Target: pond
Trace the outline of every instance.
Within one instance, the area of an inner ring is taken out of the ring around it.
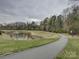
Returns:
[[[43,37],[35,35],[31,35],[33,34],[29,32],[21,33],[23,32],[9,32],[11,33],[7,33],[10,37],[15,39],[22,40],[35,39],[39,39],[43,38]]]

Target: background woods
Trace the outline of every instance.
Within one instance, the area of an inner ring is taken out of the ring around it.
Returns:
[[[79,6],[78,5],[74,5],[70,7],[69,7],[66,9],[64,9],[62,14],[57,16],[56,15],[50,16],[52,17],[47,17],[42,21],[41,21],[39,25],[35,22],[34,21],[30,23],[26,22],[28,23],[24,22],[26,23],[23,22],[19,22],[6,24],[5,25],[1,24],[0,25],[0,29],[3,30],[39,30],[43,31],[56,32],[60,32],[58,33],[64,32],[68,32],[72,31],[78,33],[79,33]]]

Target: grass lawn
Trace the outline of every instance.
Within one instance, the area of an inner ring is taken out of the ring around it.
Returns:
[[[69,37],[69,41],[67,45],[64,50],[60,53],[58,55],[56,58],[57,59],[79,59],[79,36],[73,36],[75,37],[69,36],[67,37]]]
[[[36,31],[38,32],[35,31],[35,32],[32,31],[34,34],[37,33],[35,34],[40,33],[42,36],[42,32],[43,34],[44,35],[50,35],[51,34],[51,36],[47,38],[38,39],[28,40],[12,40],[10,37],[6,36],[2,36],[4,35],[0,36],[0,55],[2,56],[14,53],[18,52],[29,49],[35,47],[36,47],[50,43],[55,41],[58,40],[59,36],[56,34],[49,33],[49,34],[48,33],[46,34],[47,33],[45,32]],[[38,35],[39,35],[40,34],[38,34]],[[44,33],[45,33],[45,34],[44,34]]]

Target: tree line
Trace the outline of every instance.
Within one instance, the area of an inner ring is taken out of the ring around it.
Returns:
[[[51,32],[55,31],[53,32],[57,31],[62,30],[63,26],[63,21],[62,17],[64,16],[60,15],[58,16],[54,15],[53,16],[49,18],[47,17],[42,21],[41,21],[39,25],[35,22],[34,21],[30,23],[26,22],[28,23],[20,22],[18,22],[6,24],[5,25],[1,24],[0,25],[0,29],[3,30],[36,30],[47,31]]]
[[[59,15],[58,16],[54,15],[50,17],[46,17],[45,19],[41,21],[39,25],[35,22],[34,21],[30,23],[26,22],[28,23],[20,22],[12,23],[4,25],[0,24],[0,29],[3,30],[39,30],[43,31],[56,32],[62,33],[63,32],[68,32],[72,31],[78,33],[79,33],[79,6],[78,5],[74,5],[72,6],[67,8],[63,10],[63,13]]]
[[[38,30],[39,25],[35,24],[37,23],[33,21],[33,22],[30,23],[26,22],[28,23],[22,22],[17,22],[5,24],[0,24],[0,30]]]
[[[52,15],[54,16],[48,18],[47,16],[41,23],[40,26],[42,30],[46,31],[55,32],[64,33],[65,32],[70,33],[71,31],[76,34],[79,34],[79,5],[74,5],[70,7],[69,7],[66,9],[64,9],[62,14],[57,16],[56,15]]]

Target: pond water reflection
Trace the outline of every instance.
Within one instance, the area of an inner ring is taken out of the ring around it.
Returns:
[[[18,38],[18,40],[22,40],[35,39],[40,39],[44,37],[42,37],[37,35],[33,35],[29,32],[25,33],[19,32],[10,32],[12,33],[8,33],[6,34],[10,36],[10,38],[13,38],[17,40]]]

